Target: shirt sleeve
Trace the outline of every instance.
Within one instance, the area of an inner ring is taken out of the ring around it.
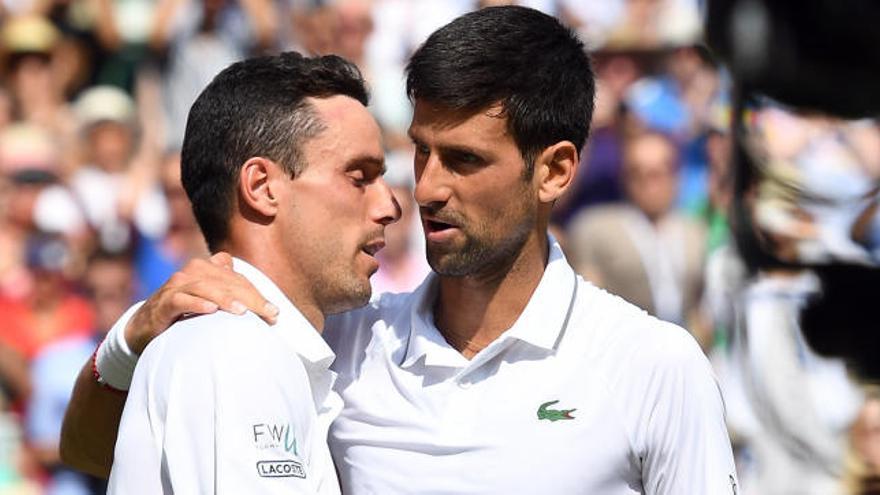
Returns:
[[[737,481],[730,442],[724,418],[724,407],[720,390],[709,363],[695,342],[684,330],[669,324],[662,324],[671,328],[656,329],[668,334],[663,340],[662,350],[652,372],[648,373],[645,399],[649,405],[640,419],[640,435],[643,486],[647,495],[669,495],[686,493],[715,494],[738,494]]]
[[[283,403],[266,396],[265,387],[250,379],[250,368],[260,368],[259,363],[247,363],[246,358],[257,359],[249,345],[238,350],[228,338],[228,328],[172,328],[149,345],[142,355],[135,372],[121,422],[108,494],[233,494],[242,493],[285,494],[313,493],[310,484],[292,476],[261,476],[256,453],[239,439],[253,436],[253,419],[247,416],[247,411],[257,410],[268,417],[286,414],[293,424],[303,425],[302,414],[285,410]],[[275,469],[290,469],[291,464],[281,463],[286,459],[270,456],[266,459],[277,463]],[[198,333],[199,339],[176,338],[184,332]],[[196,318],[174,327],[198,327]],[[241,332],[256,332],[250,328],[242,328]]]
[[[210,368],[210,362],[197,352],[188,360],[177,360],[174,351],[169,352],[167,339],[156,339],[144,352],[135,371],[121,420],[110,479],[108,494],[140,494],[183,493],[202,494],[215,492],[213,469],[215,428],[213,413],[216,407],[214,394],[215,384]]]

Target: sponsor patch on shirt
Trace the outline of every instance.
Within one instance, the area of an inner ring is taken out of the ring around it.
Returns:
[[[280,450],[299,457],[297,437],[296,433],[292,424],[288,423],[282,423],[268,422],[266,423],[258,423],[252,425],[252,430],[254,443],[258,450],[276,449]]]
[[[306,474],[301,463],[294,460],[272,460],[268,461],[260,461],[256,463],[257,472],[260,477],[275,478],[283,478],[288,477],[305,478]]]

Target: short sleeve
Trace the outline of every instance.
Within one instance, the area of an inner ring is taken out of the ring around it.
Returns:
[[[676,336],[664,339],[664,348],[648,382],[646,398],[649,404],[641,420],[644,426],[642,468],[643,484],[646,494],[669,495],[686,493],[735,494],[737,481],[730,442],[724,418],[724,407],[720,390],[709,363],[695,342],[678,327],[657,329]]]

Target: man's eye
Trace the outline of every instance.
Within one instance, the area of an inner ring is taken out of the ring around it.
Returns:
[[[479,157],[475,155],[468,153],[463,153],[459,155],[459,160],[464,163],[476,163],[480,161]]]
[[[358,171],[353,171],[348,174],[349,177],[355,185],[363,185],[367,183],[366,177],[363,171],[357,170]]]
[[[420,155],[427,155],[430,153],[430,149],[427,146],[423,145],[416,144],[415,149],[416,153]]]
[[[476,155],[471,153],[463,152],[459,152],[451,155],[450,158],[452,162],[464,165],[476,165],[482,163],[482,159]]]

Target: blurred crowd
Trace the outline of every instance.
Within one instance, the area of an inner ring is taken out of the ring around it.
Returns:
[[[1,0],[0,5],[0,494],[103,494],[102,481],[65,469],[58,457],[59,426],[76,376],[112,323],[133,302],[153,291],[190,258],[208,255],[179,179],[179,152],[188,108],[203,86],[223,67],[245,56],[291,49],[311,54],[337,53],[358,64],[372,88],[371,110],[383,129],[390,182],[404,210],[402,221],[388,228],[381,270],[373,277],[374,293],[412,290],[429,270],[424,259],[417,210],[412,200],[412,148],[406,133],[411,111],[402,82],[407,57],[433,30],[467,11],[495,4],[519,3],[556,15],[582,35],[593,54],[599,90],[593,128],[573,191],[557,205],[552,231],[581,275],[653,314],[688,328],[713,362],[724,394],[743,495],[880,493],[880,390],[856,382],[841,363],[818,356],[806,345],[798,327],[797,310],[820,289],[809,272],[794,269],[749,273],[730,239],[728,212],[732,197],[730,83],[724,71],[701,44],[701,0],[538,0],[514,2],[455,0]],[[755,113],[752,129],[766,147],[753,149],[782,180],[755,192],[755,218],[775,243],[801,256],[865,256],[860,246],[880,244],[880,228],[862,228],[864,240],[848,233],[873,221],[873,196],[880,171],[880,134],[876,122],[798,127],[779,108]],[[781,182],[841,201],[863,201],[843,216],[818,209],[792,208]],[[839,165],[840,174],[826,182],[810,175],[815,155]]]

